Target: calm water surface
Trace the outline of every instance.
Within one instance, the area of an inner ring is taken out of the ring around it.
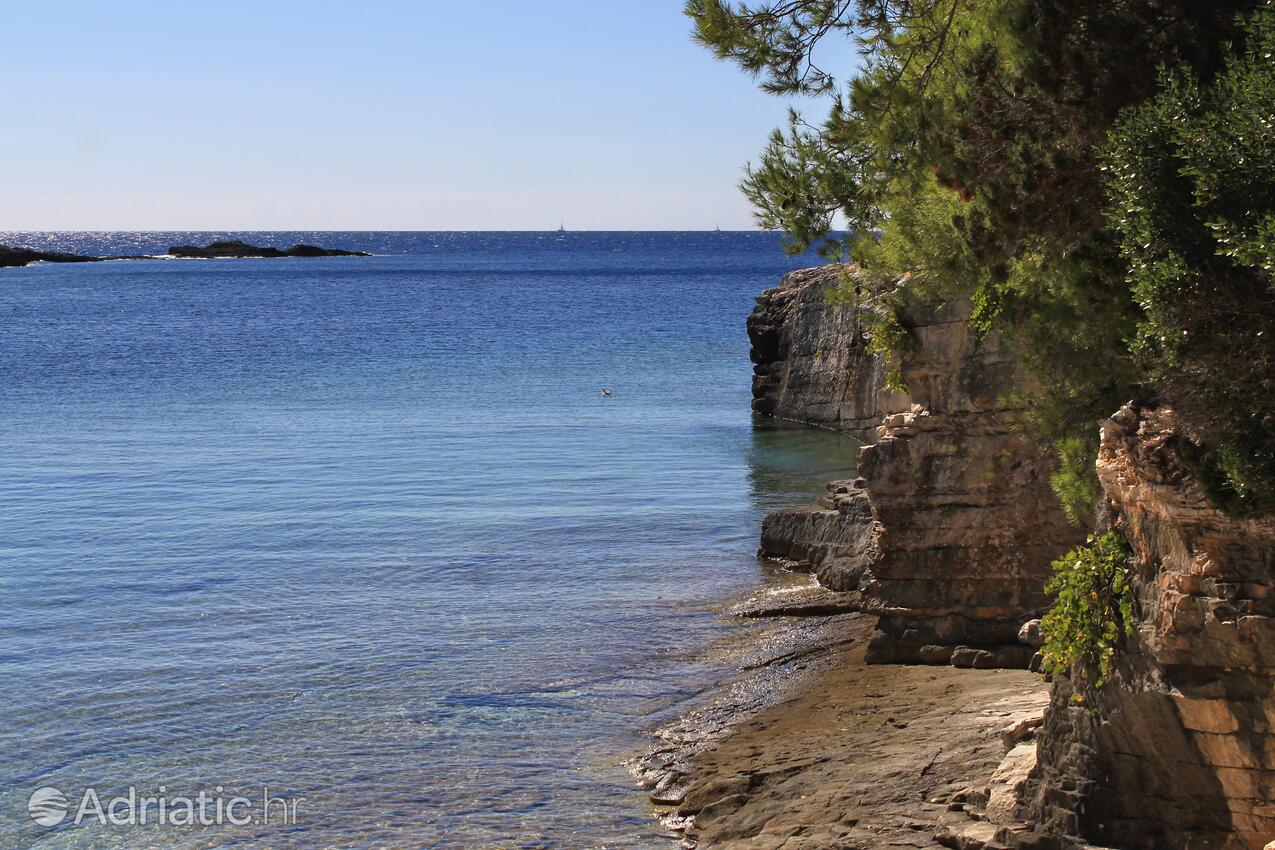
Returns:
[[[642,730],[675,712],[720,677],[703,650],[730,632],[717,603],[758,583],[755,540],[763,511],[806,501],[853,463],[853,444],[828,433],[753,424],[744,320],[758,292],[810,258],[787,259],[769,234],[230,234],[268,245],[305,241],[375,251],[375,258],[129,262],[0,270],[0,741],[0,847],[185,848],[665,847],[620,761],[643,745]],[[28,794],[41,785],[60,788],[76,807],[83,792],[184,795],[219,787],[247,797],[299,798],[295,825],[132,826],[37,826],[27,814]],[[215,234],[0,234],[0,241],[100,253],[160,252],[170,244],[209,241]]]

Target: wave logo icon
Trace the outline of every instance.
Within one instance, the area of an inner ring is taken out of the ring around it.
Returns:
[[[28,812],[36,824],[45,827],[53,827],[58,825],[67,817],[68,803],[66,796],[57,788],[50,786],[46,786],[36,789],[30,796],[28,802]]]

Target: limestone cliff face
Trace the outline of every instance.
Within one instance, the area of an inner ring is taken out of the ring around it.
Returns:
[[[761,552],[807,565],[831,588],[860,592],[863,609],[880,615],[868,660],[1002,666],[1023,663],[1031,648],[1016,642],[1018,626],[1043,610],[1050,561],[1082,541],[1083,533],[1067,525],[1048,487],[1049,462],[1015,437],[1007,395],[1027,382],[1010,351],[993,338],[977,344],[968,327],[966,306],[918,310],[903,318],[919,345],[902,365],[909,392],[885,391],[883,363],[868,351],[853,307],[832,305],[825,295],[836,274],[812,269],[791,276],[761,297],[749,323],[755,365],[754,410],[849,432],[862,440],[858,480],[833,482],[822,505],[774,513],[765,522]],[[1098,472],[1116,525],[1135,549],[1136,628],[1093,707],[1074,705],[1069,680],[1059,677],[1037,743],[1038,763],[1023,787],[1021,808],[985,828],[996,846],[1056,848],[1085,846],[1079,836],[1105,847],[1181,850],[1258,850],[1275,838],[1275,518],[1235,519],[1213,507],[1183,462],[1172,410],[1128,407],[1103,424]]]
[[[830,498],[821,507],[780,512],[767,518],[762,553],[806,562],[830,587],[863,590],[865,610],[881,615],[869,660],[946,663],[960,645],[975,650],[958,653],[956,661],[981,666],[1024,665],[1033,652],[1017,643],[1019,625],[1042,611],[1050,561],[1079,540],[1081,533],[1067,524],[1048,488],[1049,460],[1026,447],[1014,434],[1004,396],[1027,382],[1012,353],[993,337],[978,344],[968,326],[968,304],[916,310],[903,317],[918,345],[902,365],[908,393],[886,390],[882,359],[869,351],[853,307],[831,304],[827,292],[838,278],[836,270],[818,269],[795,273],[761,296],[748,325],[754,349],[754,411],[846,431],[870,444],[860,449],[858,481],[835,483]]]
[[[829,302],[829,293],[840,277],[834,266],[796,271],[785,276],[779,286],[765,291],[757,300],[757,306],[747,320],[754,371],[752,407],[755,413],[837,429],[864,441],[871,441],[884,414],[908,409],[907,397],[885,389],[885,371],[879,358],[869,356],[854,307]]]
[[[1172,410],[1125,408],[1103,425],[1098,474],[1123,532],[1135,551],[1136,632],[1121,653],[1118,672],[1099,695],[1097,717],[1068,704],[1068,683],[1060,681],[1043,736],[1034,816],[1055,831],[1079,832],[1100,843],[1125,848],[1262,848],[1275,837],[1275,555],[1275,518],[1236,520],[1212,506],[1182,461]]]

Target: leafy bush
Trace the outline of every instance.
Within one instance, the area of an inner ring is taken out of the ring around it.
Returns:
[[[1232,513],[1245,514],[1275,508],[1275,60],[1275,9],[1268,4],[1248,21],[1243,49],[1227,59],[1222,73],[1207,84],[1185,68],[1164,73],[1162,92],[1148,103],[1128,111],[1115,128],[1104,158],[1112,204],[1108,216],[1126,266],[1129,286],[1142,311],[1132,349],[1148,380],[1172,400],[1198,448],[1188,453],[1214,501]]]
[[[1090,537],[1087,543],[1052,563],[1054,574],[1045,590],[1055,596],[1054,604],[1042,620],[1043,652],[1046,671],[1056,674],[1079,673],[1077,693],[1101,688],[1110,673],[1112,660],[1121,639],[1132,633],[1133,620],[1128,548],[1122,537],[1111,532]]]

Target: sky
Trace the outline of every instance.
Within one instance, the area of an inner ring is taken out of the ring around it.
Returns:
[[[1,153],[0,230],[181,230],[258,229],[547,230],[564,223],[571,230],[753,229],[751,210],[737,188],[744,163],[756,159],[771,129],[783,123],[789,101],[761,93],[747,75],[692,42],[680,0],[551,0],[227,2],[77,2],[4,0],[0,77],[5,83]]]

